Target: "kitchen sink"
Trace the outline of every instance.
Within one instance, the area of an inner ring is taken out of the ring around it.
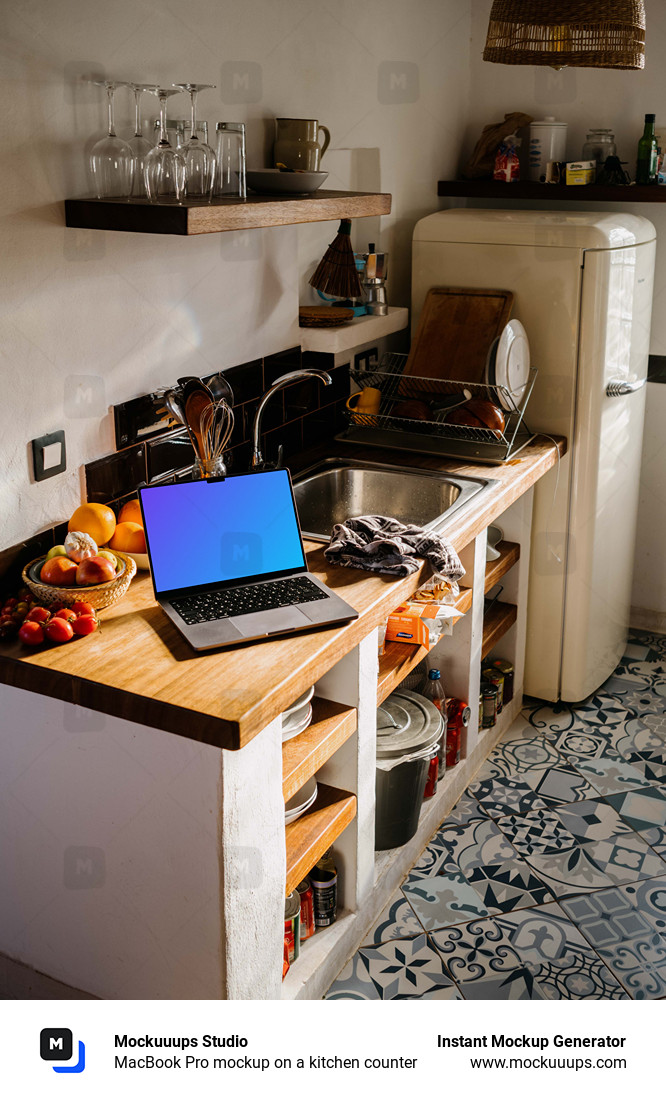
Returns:
[[[328,542],[333,525],[352,517],[371,514],[389,516],[407,524],[412,523],[436,533],[445,525],[451,515],[463,507],[474,497],[496,484],[492,479],[451,476],[431,471],[389,464],[330,458],[298,474],[294,483],[294,493],[302,530],[306,537]]]

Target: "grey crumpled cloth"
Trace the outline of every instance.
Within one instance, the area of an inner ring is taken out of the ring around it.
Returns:
[[[404,524],[391,517],[370,515],[354,518],[334,526],[329,544],[324,551],[326,559],[332,563],[359,569],[398,576],[406,576],[416,571],[420,564],[419,557],[428,559],[434,570],[453,582],[464,575],[465,571],[455,550],[445,539],[427,533],[419,526]]]

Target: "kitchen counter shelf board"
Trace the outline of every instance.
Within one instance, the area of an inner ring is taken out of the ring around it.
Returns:
[[[423,809],[417,835],[399,851],[374,854],[376,715],[378,686],[377,627],[428,577],[429,566],[400,579],[329,566],[320,544],[305,541],[309,567],[360,612],[357,621],[196,657],[155,604],[149,576],[135,578],[125,599],[103,612],[101,630],[78,643],[28,653],[13,641],[0,649],[1,706],[9,729],[16,729],[14,768],[37,769],[20,797],[53,836],[78,836],[82,819],[122,870],[122,896],[114,903],[112,876],[101,890],[88,890],[86,907],[73,912],[53,875],[30,877],[30,899],[22,898],[28,879],[18,872],[5,892],[19,922],[28,902],[40,915],[29,940],[0,944],[0,951],[74,989],[103,998],[314,999],[321,997],[378,917],[432,833],[483,762],[495,740],[520,710],[524,661],[526,593],[533,487],[555,464],[567,445],[536,438],[512,461],[491,471],[495,483],[452,517],[443,532],[460,553],[466,572],[458,606],[467,612],[428,654],[429,663],[441,668],[447,694],[470,700],[472,715],[463,758]],[[285,890],[295,887],[332,842],[339,874],[339,921],[312,937],[282,983],[282,948]],[[486,583],[498,577],[502,562],[505,601],[516,611],[514,626],[494,642],[494,654],[515,664],[515,697],[494,730],[478,730],[478,697]],[[314,683],[313,725],[290,742],[282,743],[282,713]],[[383,693],[392,690],[423,655],[417,647],[403,646],[382,658]],[[285,798],[316,772],[320,795],[309,813],[285,828]],[[408,461],[413,467],[487,478],[487,468],[414,454]],[[486,529],[497,521],[506,535],[498,561],[486,564]],[[32,831],[17,836],[17,867],[30,865]],[[93,958],[75,948],[92,927],[100,949]],[[336,455],[363,458],[363,449],[336,445]],[[125,896],[140,898],[139,909],[122,904]],[[135,860],[136,850],[150,852],[150,860]]]
[[[65,200],[65,223],[67,227],[159,234],[193,235],[349,218],[371,217],[391,213],[391,195],[387,193],[352,192],[319,190],[311,195],[287,197],[251,195],[246,199],[222,198],[209,203],[186,202],[179,204],[132,202],[86,198]]]
[[[489,179],[467,180],[439,181],[437,187],[438,197],[454,197],[478,199],[529,200],[544,202],[557,201],[631,203],[660,203],[666,201],[666,187],[655,185],[606,186],[593,184],[574,186],[544,184],[532,181],[515,181],[509,184]]]

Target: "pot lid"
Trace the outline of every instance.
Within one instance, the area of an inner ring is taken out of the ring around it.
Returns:
[[[386,759],[410,754],[432,745],[439,735],[441,727],[441,714],[431,701],[420,695],[405,689],[399,689],[391,694],[377,709],[377,759]]]

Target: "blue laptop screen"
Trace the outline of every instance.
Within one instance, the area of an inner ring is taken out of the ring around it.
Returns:
[[[140,493],[155,591],[162,592],[202,585],[208,585],[305,568],[305,562],[288,472],[283,470],[233,476],[221,481],[197,481],[141,489]]]

